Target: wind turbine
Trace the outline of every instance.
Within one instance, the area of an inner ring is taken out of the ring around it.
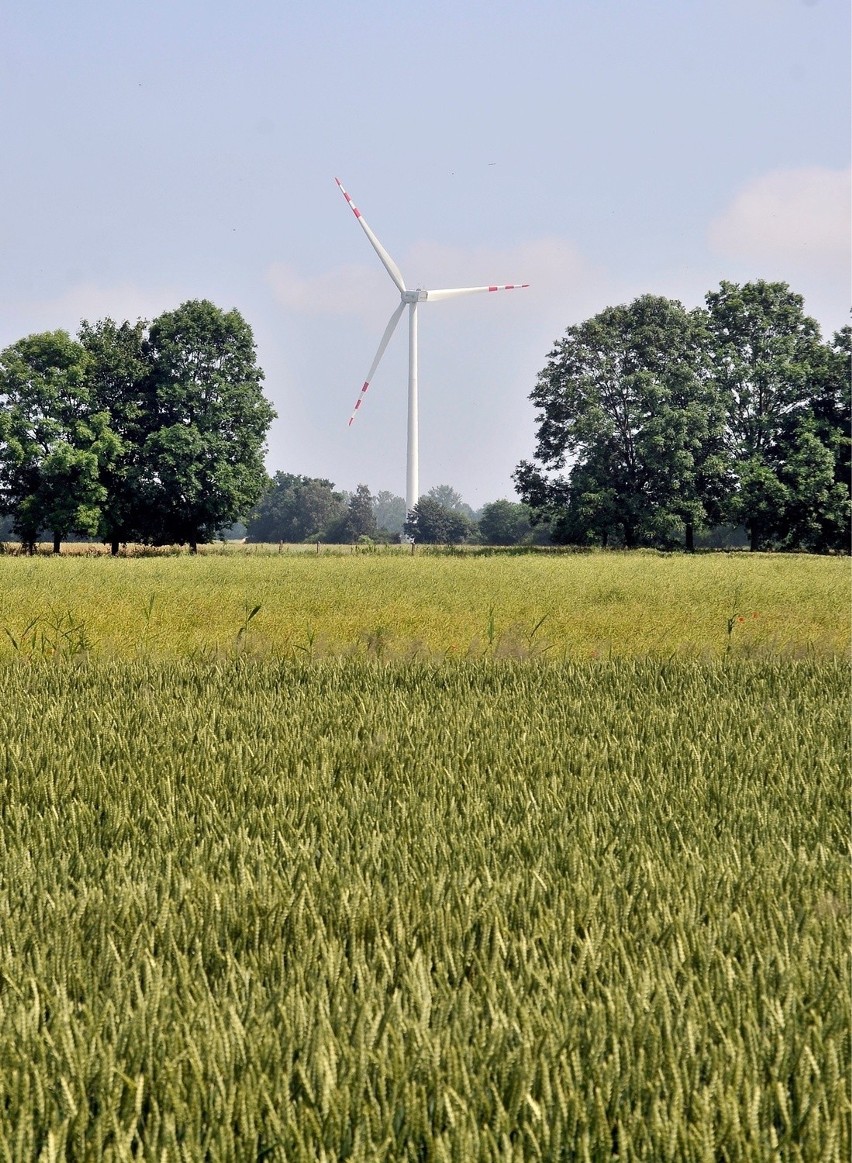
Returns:
[[[409,309],[409,344],[406,509],[410,513],[419,499],[418,406],[418,342],[417,309],[420,303],[452,298],[476,293],[527,288],[529,284],[516,284],[432,290],[420,288],[408,291],[400,270],[368,225],[339,180],[334,179],[400,294],[401,301],[390,318],[373,361],[348,422],[351,426],[406,305]]]

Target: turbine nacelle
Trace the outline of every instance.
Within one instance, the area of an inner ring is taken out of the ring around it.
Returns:
[[[409,304],[427,301],[429,293],[423,289],[419,288],[415,290],[406,290],[400,293],[402,302]]]

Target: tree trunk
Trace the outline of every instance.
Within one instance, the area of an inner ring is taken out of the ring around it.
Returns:
[[[53,537],[53,554],[58,555],[60,554],[61,537],[59,533],[54,530]]]
[[[758,527],[756,523],[755,523],[750,526],[750,552],[755,552],[759,550],[760,539]]]
[[[110,551],[112,556],[118,556],[119,552],[119,542],[116,538],[111,541]]]
[[[194,540],[190,540],[189,545],[189,552],[193,555],[197,554],[197,542]]]
[[[685,522],[685,548],[687,552],[694,553],[695,548],[694,543],[694,526],[693,522]]]

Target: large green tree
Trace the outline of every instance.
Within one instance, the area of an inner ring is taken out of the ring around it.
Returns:
[[[223,312],[207,301],[196,301],[160,316],[147,331],[145,323],[82,322],[78,344],[62,331],[27,337],[0,355],[0,512],[12,513],[15,530],[30,547],[41,529],[52,530],[56,552],[62,538],[72,533],[100,536],[117,552],[120,541],[188,542],[193,548],[248,512],[267,481],[262,461],[265,436],[274,413],[262,395],[251,330],[237,311]]]
[[[723,412],[707,363],[708,338],[703,311],[686,311],[679,302],[646,294],[628,305],[611,307],[567,331],[554,347],[530,397],[537,409],[536,463],[521,462],[514,475],[519,493],[539,518],[548,518],[555,540],[584,542],[617,538],[628,548],[644,544],[670,545],[682,538],[691,550],[695,529],[718,520],[727,486]]]
[[[359,484],[354,494],[349,498],[346,522],[346,540],[354,542],[361,538],[373,538],[377,531],[377,523],[374,506],[374,499],[367,484]]]
[[[852,391],[852,327],[847,325],[834,334],[830,343],[824,346],[824,364],[815,381],[810,407],[814,430],[822,442],[832,449],[835,464],[834,473],[836,482],[843,485],[848,495],[852,492]]]
[[[96,534],[108,491],[100,478],[120,456],[121,444],[110,426],[110,413],[98,408],[87,387],[87,352],[63,330],[28,336],[0,353],[0,510],[12,514],[14,531],[32,552],[40,530],[52,530],[54,552],[58,553],[62,539],[73,533]]]
[[[237,310],[223,311],[207,300],[188,302],[152,321],[146,345],[149,370],[144,402],[146,434],[140,452],[138,491],[143,505],[141,537],[155,543],[188,543],[193,551],[197,543],[211,540],[220,528],[245,516],[257,501],[268,479],[262,462],[266,435],[275,412],[261,391],[262,372],[256,362],[254,341],[250,327]]]
[[[346,516],[346,507],[342,495],[334,490],[334,484],[329,480],[280,472],[276,472],[267,488],[248,517],[246,534],[249,540],[257,542],[298,542],[321,537],[330,525]]]
[[[850,450],[852,431],[852,402],[850,388],[850,357],[852,353],[852,328],[846,326],[821,348],[819,367],[809,376],[810,388],[806,407],[785,433],[785,442],[790,451],[778,473],[788,488],[789,497],[785,511],[785,525],[782,543],[785,547],[817,551],[849,551],[852,481],[850,470]]]
[[[488,545],[518,545],[531,537],[532,529],[530,510],[528,505],[501,499],[485,505],[481,512],[478,523],[480,539]]]
[[[100,507],[98,536],[109,544],[114,555],[118,553],[120,543],[136,540],[143,535],[146,524],[140,482],[144,474],[142,455],[144,442],[155,422],[147,410],[150,367],[147,349],[147,324],[143,321],[118,323],[108,318],[93,324],[83,320],[78,336],[87,357],[85,382],[91,407],[109,417],[109,424],[117,443],[117,455],[101,463],[100,481],[105,491],[105,497]]]
[[[326,528],[325,539],[331,543],[344,544],[354,543],[363,538],[372,539],[376,536],[378,529],[375,511],[374,499],[367,484],[359,484],[353,494],[349,495],[345,510],[341,517]]]
[[[409,514],[404,526],[405,535],[415,542],[429,544],[457,544],[467,541],[473,533],[473,526],[470,520],[463,512],[447,508],[430,496],[422,496]]]
[[[474,520],[474,510],[462,498],[461,494],[449,484],[439,484],[429,489],[425,495],[439,504],[446,509],[460,513],[470,520]]]
[[[406,517],[405,499],[384,489],[374,496],[373,504],[378,530],[393,535],[401,534]]]
[[[833,549],[849,550],[849,500],[847,487],[835,480],[835,458],[831,448],[820,439],[809,420],[799,425],[784,462],[779,466],[776,477],[781,494],[779,511],[782,515],[782,527],[779,532],[779,542],[782,548],[823,552]]]
[[[803,299],[784,283],[759,280],[742,286],[726,281],[706,296],[714,377],[726,407],[726,442],[737,478],[729,509],[731,516],[747,526],[752,551],[772,543],[791,548],[826,549],[839,540],[847,520],[844,505],[848,495],[840,478],[844,452],[844,422],[848,424],[848,395],[839,351],[822,343],[817,322],[805,314]]]

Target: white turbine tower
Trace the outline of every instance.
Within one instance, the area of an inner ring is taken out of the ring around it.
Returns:
[[[401,302],[391,316],[380,343],[374,359],[349,419],[351,425],[406,305],[409,309],[408,431],[407,448],[406,510],[410,513],[419,499],[418,409],[418,353],[417,308],[420,303],[445,299],[476,293],[527,288],[530,284],[515,284],[433,290],[422,289],[408,290],[398,267],[377,239],[339,180],[335,180],[400,294]]]

